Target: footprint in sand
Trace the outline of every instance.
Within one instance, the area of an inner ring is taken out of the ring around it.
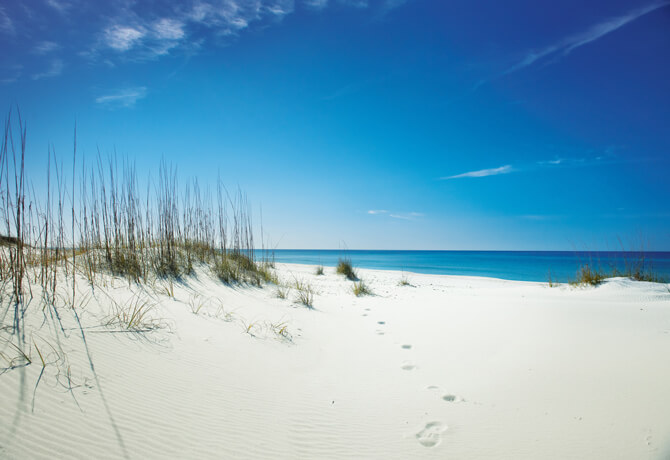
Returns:
[[[451,394],[446,394],[442,396],[442,399],[447,402],[454,402],[458,399],[457,398],[455,395]]]
[[[405,344],[401,345],[401,348],[407,350],[411,349],[412,347],[412,345],[410,344]]]
[[[408,361],[406,361],[402,363],[401,368],[402,370],[406,370],[408,371],[412,370],[416,368],[416,365],[415,365]]]
[[[441,422],[434,421],[426,424],[424,428],[415,435],[419,443],[425,447],[434,447],[438,445],[441,441],[442,437],[442,433],[446,431],[448,427]]]
[[[384,331],[379,329],[377,330],[376,331],[377,335],[384,335]]]
[[[378,321],[377,324],[381,325],[385,325],[386,324],[385,321]]]

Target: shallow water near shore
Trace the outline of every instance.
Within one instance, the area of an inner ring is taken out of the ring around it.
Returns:
[[[640,268],[666,281],[670,280],[670,252],[630,252],[600,251],[596,252],[574,251],[413,251],[391,250],[299,250],[278,249],[273,251],[275,261],[282,263],[319,264],[326,266],[335,266],[340,257],[349,257],[356,267],[371,269],[400,270],[417,273],[491,277],[510,280],[546,282],[550,279],[555,282],[567,282],[576,278],[579,267],[586,264],[609,273],[615,269],[621,273],[633,272]]]

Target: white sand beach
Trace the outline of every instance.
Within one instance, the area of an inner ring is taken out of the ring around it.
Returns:
[[[616,279],[589,288],[469,277],[405,274],[411,285],[400,286],[401,272],[357,270],[374,295],[355,297],[350,282],[329,267],[318,277],[314,266],[278,264],[276,270],[282,282],[304,281],[314,288],[313,310],[295,302],[295,288],[283,299],[277,298],[277,287],[226,286],[202,268],[195,276],[173,284],[161,281],[147,287],[108,277],[92,289],[82,277],[73,301],[81,319],[97,380],[89,365],[83,340],[69,308],[59,308],[66,336],[59,331],[52,311],[35,300],[25,329],[32,362],[0,374],[0,457],[10,459],[71,458],[246,458],[327,459],[331,458],[578,459],[661,459],[670,457],[670,292],[667,285]],[[134,304],[151,310],[137,325],[146,332],[126,331],[113,320],[119,309],[131,310]],[[64,306],[73,294],[62,284]],[[11,359],[13,348],[3,343],[2,353]]]

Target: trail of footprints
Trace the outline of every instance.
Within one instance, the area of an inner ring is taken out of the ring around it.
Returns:
[[[415,435],[416,440],[423,446],[429,448],[436,447],[441,443],[443,434],[448,429],[447,425],[439,421],[430,421],[423,426]],[[459,402],[463,402],[466,400],[453,394],[447,393],[443,393],[441,397],[442,400],[449,403]],[[414,371],[417,367],[411,360],[404,360],[401,364],[401,369],[405,371]],[[384,335],[385,331],[383,327],[387,323],[381,320],[376,322],[377,326],[376,335]],[[434,385],[430,385],[425,388],[432,391],[441,391],[440,387]],[[402,350],[411,350],[413,345],[405,343],[400,346]],[[366,308],[362,316],[367,317],[371,308]]]

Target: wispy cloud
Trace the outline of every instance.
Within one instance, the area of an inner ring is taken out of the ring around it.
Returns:
[[[609,164],[635,162],[649,160],[638,156],[633,159],[618,157],[610,152],[611,148],[607,147],[604,153],[595,156],[569,157],[556,157],[552,159],[538,161],[516,165],[509,164],[501,167],[478,170],[450,176],[441,177],[440,180],[445,180],[467,178],[477,178],[505,174],[514,173],[539,171],[544,170],[608,165]]]
[[[2,6],[0,6],[0,32],[8,34],[15,34],[15,28],[12,20],[7,14]]]
[[[115,15],[111,15],[106,19],[107,23],[90,50],[81,54],[94,59],[104,59],[105,50],[111,50],[124,59],[140,60],[157,58],[178,47],[191,51],[198,48],[206,38],[217,42],[225,41],[226,37],[235,36],[255,22],[265,19],[275,21],[294,11],[294,0],[196,0],[187,6],[179,8],[150,8],[139,10],[132,7],[123,8]]]
[[[304,4],[308,7],[316,9],[321,9],[325,8],[328,4],[328,0],[304,0]]]
[[[368,0],[339,0],[341,4],[358,8],[366,8],[370,5],[369,4]]]
[[[670,5],[670,1],[664,0],[665,1],[655,2],[640,8],[634,9],[623,15],[605,20],[580,33],[568,36],[557,42],[539,50],[534,50],[529,52],[519,61],[503,72],[500,76],[504,76],[513,73],[530,66],[546,57],[551,57],[557,59],[566,56],[576,49],[599,39],[606,35],[615,31],[638,18],[668,5]]]
[[[14,64],[16,65],[4,66],[0,66],[0,84],[10,84],[18,80],[22,74],[23,70],[23,65]]]
[[[492,176],[511,173],[515,169],[510,165],[505,165],[500,167],[480,170],[472,171],[451,176],[442,177],[441,180],[446,180],[464,178],[476,178]]]
[[[39,80],[45,78],[49,78],[58,76],[62,73],[64,66],[63,61],[59,59],[55,59],[51,61],[51,62],[48,68],[43,72],[37,73],[32,76],[32,80]]]
[[[104,107],[112,109],[119,108],[128,108],[134,106],[137,101],[145,97],[146,97],[147,91],[146,87],[136,87],[132,88],[125,88],[109,94],[97,97],[95,100],[96,103]]]
[[[609,164],[614,162],[618,163],[624,160],[621,158],[617,158],[617,156],[607,152],[606,153],[592,157],[560,157],[550,160],[545,160],[537,161],[537,165],[541,167],[564,167],[587,166],[599,164]]]
[[[60,48],[58,44],[52,41],[42,41],[36,45],[33,49],[34,54],[42,55],[50,53]]]
[[[73,5],[70,1],[62,0],[46,0],[46,4],[62,14],[66,13]]]
[[[129,26],[117,25],[109,26],[103,33],[104,41],[108,47],[118,51],[128,51],[145,36],[146,32],[142,29]]]
[[[399,213],[401,212],[393,212],[386,210],[369,210],[366,214],[375,215],[383,215],[392,218],[396,219],[409,220],[413,220],[419,217],[423,217],[424,215],[423,213],[415,212]]]
[[[389,8],[400,4],[402,0],[277,0],[190,0],[183,2],[172,2],[164,0],[145,2],[130,0],[111,1],[92,9],[86,0],[35,0],[43,9],[21,4],[15,8],[0,2],[0,36],[9,35],[18,37],[22,45],[33,55],[46,55],[62,48],[73,56],[99,64],[114,66],[121,62],[137,62],[157,59],[166,55],[179,53],[190,56],[209,45],[226,46],[246,30],[254,26],[261,28],[280,22],[284,17],[293,13],[298,2],[304,7],[319,10],[335,5],[341,8],[367,8],[378,10],[384,5]],[[53,32],[68,29],[68,43],[55,40]],[[16,54],[16,64],[33,66],[32,60]]]
[[[381,6],[381,10],[382,14],[385,14],[405,4],[409,0],[385,0]]]
[[[179,40],[185,37],[184,22],[175,19],[163,18],[153,23],[153,31],[157,38],[169,40]]]
[[[425,215],[422,213],[414,212],[411,212],[407,213],[393,213],[389,214],[389,217],[396,219],[407,220],[413,220],[419,217],[423,217]]]
[[[266,11],[271,14],[280,17],[292,13],[294,9],[294,0],[275,0],[274,2],[270,2],[265,8]]]
[[[562,158],[556,158],[558,159],[550,160],[546,160],[538,161],[537,163],[540,165],[559,165],[565,162],[567,160]]]

